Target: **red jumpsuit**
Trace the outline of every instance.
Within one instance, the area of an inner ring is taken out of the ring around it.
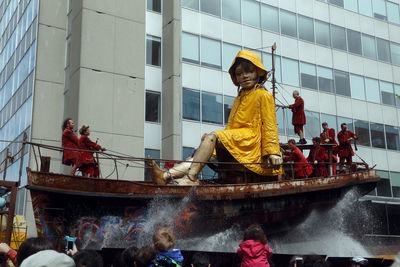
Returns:
[[[312,174],[313,169],[311,165],[309,164],[304,164],[304,163],[309,163],[299,148],[295,147],[294,148],[291,152],[287,153],[290,156],[284,159],[288,161],[293,161],[295,162],[295,177],[298,178],[303,178],[308,176]],[[296,164],[297,163],[301,163],[303,164]]]
[[[98,177],[99,175],[99,171],[98,166],[94,159],[93,154],[93,152],[81,152],[81,165],[80,169],[82,172],[84,176],[91,177]],[[79,140],[79,149],[86,150],[97,151],[101,149],[101,146],[91,141],[87,135],[81,135],[80,139]]]
[[[290,105],[289,106],[293,113],[292,119],[292,123],[294,126],[294,130],[296,134],[299,134],[300,129],[303,133],[303,127],[306,123],[306,119],[304,109],[304,102],[303,100],[299,95],[296,99],[294,104]]]
[[[78,142],[79,142],[78,138],[73,131],[67,128],[63,131],[62,138],[62,146],[65,148],[78,149]],[[79,167],[80,161],[80,152],[78,151],[68,150],[64,150],[63,153],[62,163],[66,165],[75,165]]]
[[[352,138],[357,139],[358,137],[357,135],[350,131],[340,131],[337,136],[339,141],[339,148],[338,154],[340,158],[340,164],[344,165],[345,161],[346,161],[346,165],[350,166],[352,163],[352,157],[354,154],[353,150],[351,146],[351,142],[347,139]]]
[[[326,144],[326,143],[325,140],[325,139],[329,139],[329,141],[327,144],[333,144],[337,146],[334,146],[332,150],[332,151],[335,155],[336,154],[338,153],[338,149],[337,144],[338,145],[335,138],[335,130],[332,128],[325,130],[320,134],[321,142],[321,144]]]
[[[328,175],[327,166],[326,168],[326,163],[328,160],[328,155],[326,151],[327,150],[322,147],[318,146],[319,147],[312,147],[309,154],[308,158],[307,158],[309,162],[313,164],[316,161],[318,161],[318,165],[314,165],[314,172],[316,177],[321,177],[319,176],[327,177]]]

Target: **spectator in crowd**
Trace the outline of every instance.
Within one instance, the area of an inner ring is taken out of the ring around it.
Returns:
[[[21,264],[18,266],[23,267],[74,267],[76,266],[73,259],[64,253],[60,253],[54,250],[43,250],[31,255],[23,260]]]
[[[303,263],[304,263],[303,257],[299,256],[294,256],[290,259],[289,263],[289,267],[303,267]]]
[[[237,250],[237,254],[242,258],[241,267],[265,267],[263,266],[270,267],[268,260],[272,257],[273,254],[267,243],[267,239],[263,230],[260,225],[253,224],[244,231],[243,242],[239,245],[239,249]]]
[[[128,267],[135,266],[136,259],[139,249],[135,246],[130,246],[123,251],[120,256],[120,266],[124,267]]]
[[[139,249],[135,258],[135,261],[136,267],[146,267],[150,266],[151,262],[155,257],[156,256],[156,252],[153,246],[147,246]]]
[[[178,266],[182,266],[183,258],[180,249],[174,249],[175,241],[175,236],[173,232],[170,228],[166,227],[162,227],[155,232],[153,236],[153,245],[157,253],[158,253],[151,263],[150,267],[160,266],[167,267]]]
[[[77,252],[72,256],[72,257],[75,263],[76,267],[103,267],[103,261],[101,256],[94,250],[81,250]],[[129,266],[134,266],[133,264]]]
[[[30,256],[37,253],[37,252],[44,251],[54,250],[55,246],[53,242],[49,239],[45,237],[32,237],[34,238],[29,238],[24,241],[19,248],[18,251],[16,259],[17,259],[17,265],[21,266],[21,263]],[[28,266],[38,266],[33,264],[34,265],[25,265]]]
[[[210,267],[211,265],[210,260],[207,254],[202,252],[197,252],[192,256],[191,267]]]

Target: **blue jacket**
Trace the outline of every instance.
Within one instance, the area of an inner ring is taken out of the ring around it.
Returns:
[[[180,250],[178,249],[168,250],[170,251],[161,252],[155,256],[155,260],[154,258],[150,266],[151,267],[157,267],[155,266],[164,267],[178,267],[176,266],[182,267],[183,257]]]

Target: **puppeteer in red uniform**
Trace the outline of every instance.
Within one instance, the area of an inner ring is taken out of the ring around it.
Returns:
[[[62,127],[63,131],[62,138],[62,144],[63,148],[68,148],[70,149],[65,149],[63,150],[63,154],[62,163],[65,165],[72,166],[71,170],[70,175],[74,175],[76,170],[80,165],[80,152],[78,151],[68,150],[71,149],[78,149],[78,142],[79,142],[78,138],[73,131],[74,125],[73,119],[67,118],[64,122]]]
[[[333,154],[337,154],[338,150],[336,139],[335,131],[333,128],[329,128],[327,121],[322,123],[323,132],[320,134],[321,144],[331,144],[335,145],[332,150]]]
[[[314,175],[317,177],[324,176],[322,177],[327,177],[328,175],[327,167],[326,163],[327,163],[329,158],[326,149],[320,146],[321,140],[320,138],[316,137],[312,139],[313,143],[313,146],[310,150],[309,156],[308,156],[307,160],[312,164],[314,164]]]
[[[292,139],[288,141],[288,148],[292,151],[288,152],[284,152],[285,156],[284,157],[284,161],[294,161],[295,165],[295,177],[298,178],[304,178],[310,176],[313,171],[312,167],[308,162],[304,155],[296,145],[295,140]]]
[[[351,146],[351,141],[355,139],[355,140],[358,139],[358,136],[352,132],[347,130],[347,126],[346,123],[342,123],[341,126],[341,130],[337,135],[339,143],[339,149],[338,154],[340,158],[340,169],[341,171],[346,160],[346,164],[349,168],[352,164],[352,157],[354,154],[353,150]]]
[[[81,152],[81,164],[80,170],[82,171],[83,175],[83,176],[90,177],[99,177],[99,169],[98,164],[95,160],[93,156],[93,152],[85,151],[86,152]],[[89,126],[84,125],[80,128],[79,132],[81,136],[79,140],[79,149],[83,150],[87,150],[94,151],[105,150],[101,146],[94,142],[90,140],[89,136],[90,134],[90,130]]]
[[[293,90],[293,98],[295,99],[295,103],[291,105],[287,106],[287,108],[290,108],[293,113],[292,120],[292,125],[293,123],[295,133],[299,135],[300,138],[299,143],[301,144],[305,144],[307,143],[304,137],[304,132],[303,127],[306,123],[306,119],[304,109],[304,100],[300,97],[299,93],[296,89],[294,92]]]

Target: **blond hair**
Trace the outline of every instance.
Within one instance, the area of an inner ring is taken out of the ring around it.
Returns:
[[[174,248],[175,240],[175,236],[171,228],[165,227],[163,227],[156,230],[153,236],[153,243],[155,248],[158,252],[162,252],[170,250]]]

